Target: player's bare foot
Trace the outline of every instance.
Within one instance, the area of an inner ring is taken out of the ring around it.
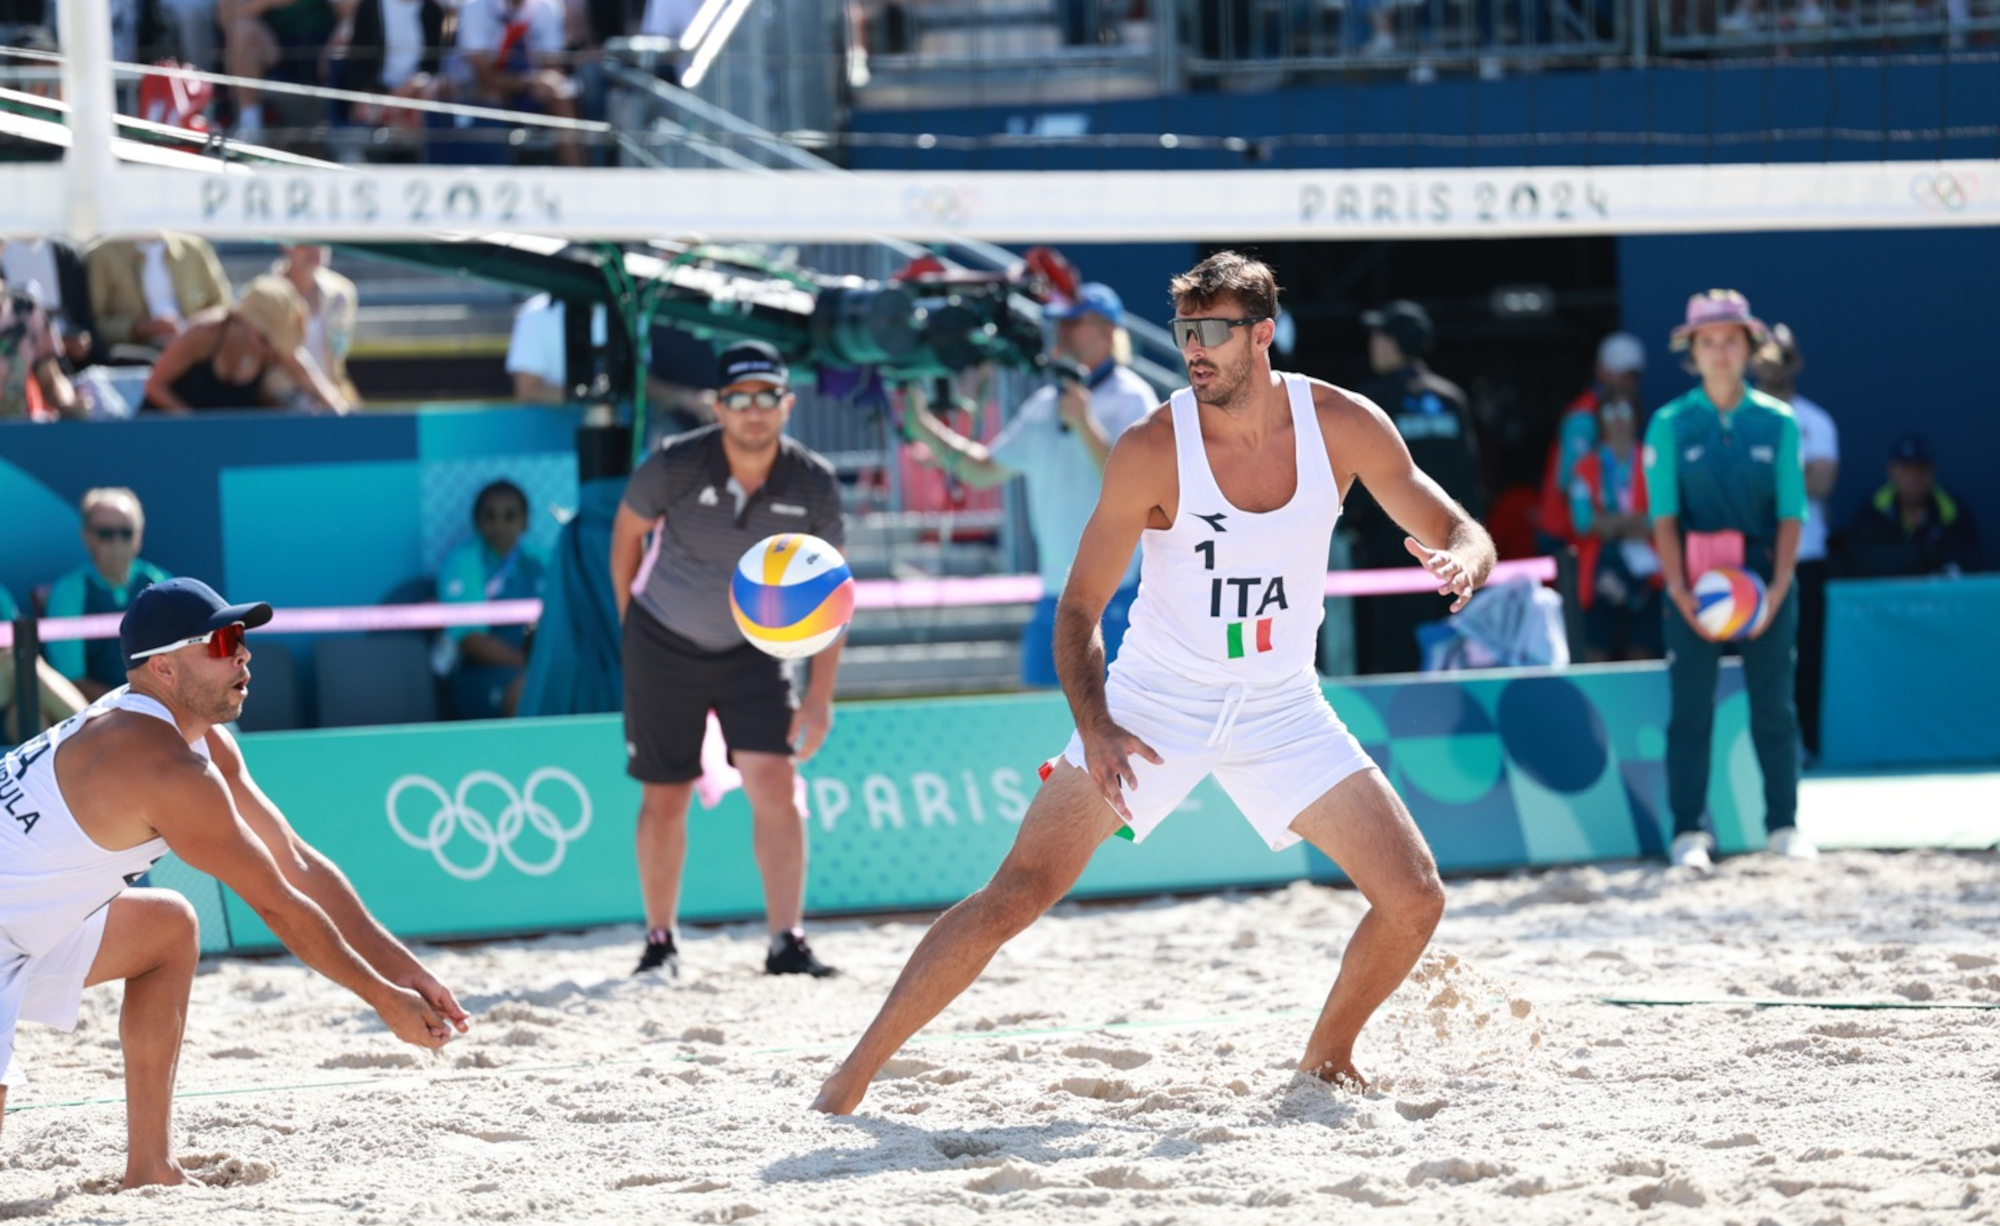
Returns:
[[[178,1186],[190,1184],[200,1186],[202,1181],[187,1173],[176,1160],[168,1159],[160,1164],[129,1165],[120,1189],[127,1190],[148,1186]]]
[[[847,1077],[844,1070],[837,1070],[825,1082],[812,1104],[812,1110],[832,1115],[849,1115],[856,1110],[864,1097],[868,1087],[868,1080]]]
[[[1302,1062],[1299,1070],[1339,1088],[1365,1091],[1369,1084],[1349,1060],[1314,1062]]]

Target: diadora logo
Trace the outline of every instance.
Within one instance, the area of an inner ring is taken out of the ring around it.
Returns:
[[[1704,449],[1703,445],[1697,444],[1687,448],[1684,452],[1684,461],[1691,463],[1698,461],[1704,453]]]
[[[716,506],[719,502],[719,496],[715,488],[711,485],[704,488],[698,499],[701,506]]]
[[[1775,450],[1773,446],[1766,444],[1753,445],[1749,450],[1749,457],[1753,462],[1769,464],[1775,462]]]
[[[561,866],[568,846],[587,833],[593,812],[588,791],[575,776],[560,768],[546,767],[532,772],[520,792],[500,774],[483,770],[468,773],[451,793],[426,775],[402,775],[389,787],[385,806],[393,833],[411,847],[431,853],[441,869],[460,880],[478,880],[488,875],[503,854],[517,870],[532,876],[549,876]],[[515,844],[529,825],[549,844],[544,859],[532,860],[517,852]],[[462,836],[478,849],[476,863],[460,863],[447,849]],[[491,816],[472,802],[489,798],[501,802]],[[413,790],[430,799],[404,802],[402,797]],[[423,834],[413,833],[403,817],[408,816]],[[543,800],[557,800],[562,815]]]

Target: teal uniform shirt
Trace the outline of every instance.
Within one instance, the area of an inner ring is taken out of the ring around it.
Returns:
[[[1734,530],[1744,537],[1746,566],[1769,582],[1773,577],[1778,521],[1805,518],[1806,500],[1799,431],[1795,417],[1784,403],[1751,388],[1731,412],[1722,413],[1699,386],[1655,412],[1645,434],[1644,464],[1651,519],[1677,516],[1683,533]]]
[[[125,586],[111,586],[93,566],[87,564],[58,578],[49,590],[44,617],[53,618],[124,612],[132,597],[145,588],[173,577],[168,572],[140,558],[132,561]],[[52,641],[43,645],[44,656],[58,672],[74,681],[87,677],[112,688],[126,683],[126,670],[119,638],[115,636],[105,639]]]

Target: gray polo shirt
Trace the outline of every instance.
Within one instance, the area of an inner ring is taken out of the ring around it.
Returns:
[[[720,425],[711,425],[669,439],[631,476],[622,501],[638,516],[661,521],[642,565],[634,601],[670,630],[706,651],[723,652],[745,645],[729,609],[729,586],[737,563],[749,548],[772,534],[804,531],[842,549],[846,548],[838,479],[829,461],[788,436],[780,436],[780,452],[764,485],[746,498],[729,471]]]

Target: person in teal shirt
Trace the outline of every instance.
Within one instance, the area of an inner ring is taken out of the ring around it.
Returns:
[[[1653,533],[1669,603],[1663,614],[1671,694],[1667,749],[1668,791],[1675,832],[1669,858],[1677,865],[1706,869],[1714,839],[1701,828],[1711,769],[1714,698],[1720,660],[1725,651],[1740,646],[1750,714],[1750,732],[1764,782],[1767,830],[1772,851],[1799,859],[1818,854],[1796,828],[1799,752],[1794,683],[1799,606],[1792,590],[1806,503],[1798,424],[1786,404],[1748,387],[1744,376],[1752,353],[1769,335],[1743,295],[1733,290],[1712,290],[1689,299],[1685,324],[1672,332],[1672,348],[1689,351],[1702,383],[1656,413],[1646,433],[1644,465]],[[1691,580],[1718,564],[1751,569],[1766,581],[1767,595],[1760,620],[1739,645],[1713,640],[1698,623]]]
[[[172,577],[168,572],[137,556],[143,544],[144,512],[136,493],[125,487],[106,487],[87,490],[80,502],[83,541],[91,562],[59,577],[50,587],[43,616],[55,618],[124,612],[132,597],[150,585]],[[44,645],[45,659],[62,675],[73,683],[90,702],[126,683],[126,667],[116,635],[106,638],[51,641]]]
[[[446,557],[438,577],[439,598],[448,603],[540,598],[547,564],[522,541],[528,522],[529,503],[524,492],[512,482],[501,480],[484,487],[474,501],[473,520],[476,534]],[[523,625],[450,627],[444,638],[454,649],[448,682],[453,714],[460,719],[511,717],[517,706],[527,658],[529,628]]]

